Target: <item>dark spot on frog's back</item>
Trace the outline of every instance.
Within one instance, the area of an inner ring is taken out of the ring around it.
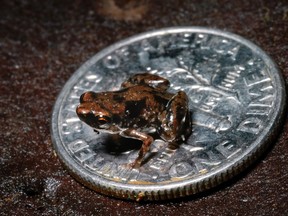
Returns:
[[[118,94],[114,94],[113,96],[113,100],[118,103],[122,103],[123,102],[125,98],[122,96]]]
[[[139,116],[141,113],[144,107],[146,107],[146,99],[141,99],[143,100],[135,101],[129,101],[125,102],[125,110],[127,111],[127,115],[131,118],[134,118],[139,117]]]
[[[158,104],[166,106],[166,104],[170,101],[166,99],[165,98],[158,95],[154,95],[154,100],[157,101]]]

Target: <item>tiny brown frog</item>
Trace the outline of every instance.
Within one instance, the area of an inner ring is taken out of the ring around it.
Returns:
[[[177,145],[184,141],[190,136],[192,125],[191,114],[188,107],[188,99],[186,94],[182,91],[173,94],[166,91],[170,84],[168,80],[156,75],[147,73],[137,74],[131,77],[121,85],[121,89],[117,91],[99,92],[101,93],[87,92],[81,95],[80,102],[76,110],[78,117],[94,129],[95,131],[119,134],[124,137],[141,140],[143,142],[138,156],[134,162],[130,165],[135,168],[140,167],[144,156],[149,150],[149,148],[154,139],[150,134],[156,132],[162,139],[170,144]]]

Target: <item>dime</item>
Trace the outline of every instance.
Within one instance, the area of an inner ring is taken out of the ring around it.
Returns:
[[[272,60],[257,46],[243,38],[233,34],[213,29],[189,27],[181,27],[158,30],[134,36],[114,44],[98,53],[80,67],[68,81],[59,95],[53,110],[51,131],[53,143],[59,157],[74,176],[86,185],[101,193],[125,199],[140,200],[161,200],[175,198],[193,194],[215,186],[232,177],[248,166],[267,148],[276,132],[283,113],[286,98],[283,79]],[[137,140],[121,138],[107,134],[97,134],[88,126],[79,120],[74,109],[79,103],[79,96],[86,91],[93,91],[97,92],[118,90],[122,82],[132,75],[140,72],[148,72],[167,78],[171,83],[170,92],[185,91],[189,98],[193,122],[193,132],[189,139],[178,148],[173,150],[167,148],[167,143],[160,139],[155,140],[141,167],[137,169],[130,169],[123,165],[135,160],[141,144]]]

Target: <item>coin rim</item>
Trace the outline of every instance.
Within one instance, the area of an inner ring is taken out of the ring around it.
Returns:
[[[56,101],[52,112],[51,125],[51,135],[53,144],[58,156],[74,177],[87,186],[101,193],[121,198],[136,200],[158,200],[176,198],[197,193],[215,186],[231,178],[243,170],[259,157],[259,156],[267,147],[277,133],[285,108],[286,102],[286,94],[284,80],[274,61],[260,48],[250,41],[238,35],[217,29],[201,27],[170,27],[138,34],[115,43],[99,52],[83,64],[68,80],[59,94]],[[88,68],[99,60],[108,55],[112,52],[126,45],[148,38],[176,33],[196,33],[211,34],[216,36],[220,36],[234,40],[243,45],[248,47],[261,58],[269,68],[269,74],[275,83],[280,85],[275,85],[275,106],[274,112],[271,116],[272,122],[267,125],[263,130],[260,135],[245,151],[223,166],[212,171],[192,179],[188,179],[181,181],[165,183],[158,183],[154,185],[144,184],[128,184],[109,180],[98,175],[94,175],[75,161],[71,157],[62,144],[58,128],[58,123],[62,102],[78,79],[86,73]]]

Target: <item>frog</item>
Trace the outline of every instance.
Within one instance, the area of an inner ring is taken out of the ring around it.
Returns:
[[[133,168],[139,168],[142,164],[144,158],[154,140],[153,134],[157,134],[159,138],[175,148],[188,139],[192,132],[192,113],[189,107],[189,99],[185,92],[181,90],[175,93],[168,92],[170,85],[169,80],[155,74],[147,73],[137,73],[130,77],[122,83],[120,89],[115,91],[109,91],[99,92],[87,91],[80,96],[80,104],[76,107],[76,112],[80,120],[93,128],[96,133],[104,133],[117,134],[126,138],[130,138],[143,141],[137,157],[132,163],[126,163]]]

